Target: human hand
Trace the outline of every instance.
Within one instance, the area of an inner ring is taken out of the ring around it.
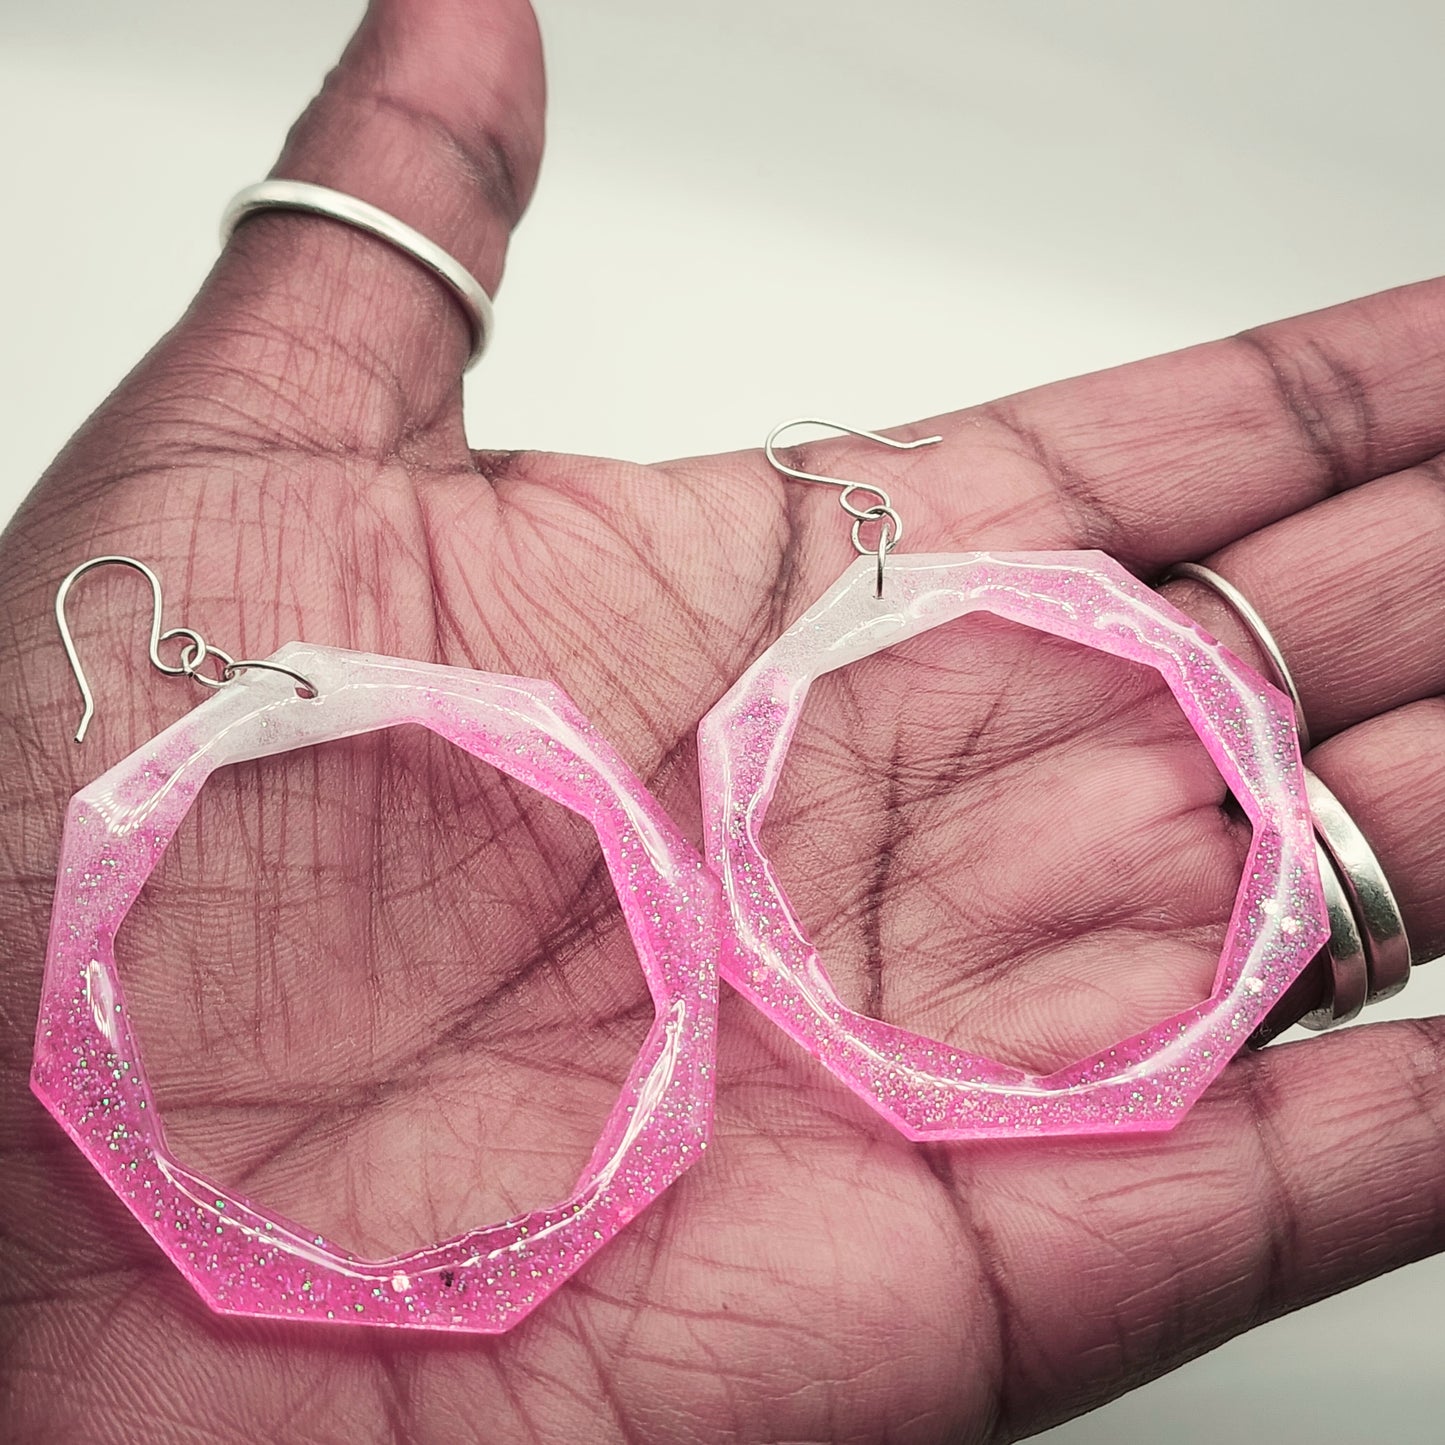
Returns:
[[[136,663],[145,597],[124,572],[87,578],[72,610],[100,710],[85,748],[69,745],[78,705],[49,610],[58,578],[87,556],[120,551],[148,560],[168,584],[168,617],[253,657],[292,637],[553,680],[563,685],[696,839],[695,721],[852,556],[832,495],[779,481],[756,452],[645,467],[581,458],[467,451],[457,381],[468,335],[447,293],[385,245],[317,219],[267,214],[243,225],[195,305],[60,457],[4,538],[0,805],[4,810],[0,1261],[3,1435],[18,1441],[1009,1439],[1108,1398],[1251,1325],[1441,1245],[1441,1028],[1387,1024],[1238,1059],[1170,1136],[918,1147],[902,1140],[737,997],[722,999],[716,1145],[699,1165],[514,1333],[493,1340],[289,1326],[212,1317],[25,1090],[61,813],[69,794],[185,710],[196,697]],[[211,781],[120,937],[121,968],[174,1145],[189,1161],[362,1252],[389,1254],[562,1195],[583,1162],[648,1020],[648,1000],[590,834],[566,813],[433,739],[401,730],[234,769]],[[1244,854],[1218,775],[1153,675],[974,617],[829,677],[815,689],[766,829],[780,874],[845,996],[894,1020],[1034,1066],[1066,1061],[1206,993]],[[1377,844],[1423,958],[1445,941],[1442,584],[1445,287],[1434,283],[905,429],[946,443],[905,457],[848,442],[808,450],[824,469],[886,482],[907,514],[910,550],[1102,547],[1147,577],[1178,559],[1213,554],[1267,615],[1295,669],[1319,745],[1310,759]],[[277,169],[361,195],[416,224],[494,286],[541,151],[541,60],[525,6],[379,3]],[[1246,639],[1205,593],[1170,593],[1246,657]]]

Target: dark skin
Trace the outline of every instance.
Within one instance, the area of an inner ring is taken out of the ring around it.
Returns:
[[[168,613],[242,656],[294,638],[559,681],[693,837],[700,835],[692,736],[699,716],[852,557],[833,494],[778,480],[755,451],[647,467],[587,458],[468,451],[460,418],[465,326],[445,291],[386,246],[325,222],[271,214],[244,225],[191,309],[65,449],[5,534],[1,563],[0,1146],[0,1436],[19,1442],[1007,1440],[1094,1406],[1263,1321],[1440,1248],[1445,1241],[1445,1032],[1437,1021],[1380,1025],[1238,1058],[1172,1134],[1129,1138],[921,1146],[905,1142],[735,995],[722,997],[715,1144],[707,1157],[518,1330],[491,1340],[258,1323],[211,1315],[30,1096],[26,1082],[61,814],[68,795],[195,703],[197,691],[143,668],[141,589],[122,571],[86,580],[73,611],[101,709],[84,749],[68,743],[79,705],[48,611],[58,579],[86,556],[123,551],[154,564],[168,587]],[[369,1255],[404,1249],[563,1195],[583,1162],[650,1016],[648,1001],[592,836],[571,816],[438,741],[404,730],[237,768],[211,781],[120,936],[121,969],[175,1148],[231,1185]],[[1147,579],[1182,558],[1207,557],[1254,598],[1293,663],[1318,743],[1309,760],[1369,833],[1399,894],[1419,958],[1445,948],[1445,635],[1444,284],[1437,281],[905,428],[945,443],[905,456],[850,442],[806,448],[803,465],[886,482],[908,519],[910,549],[1102,547]],[[819,684],[766,829],[778,868],[845,997],[882,1016],[1037,1067],[1064,1062],[1205,995],[1247,843],[1213,767],[1154,675],[997,623],[971,618]],[[533,19],[519,0],[385,0],[291,137],[277,170],[363,195],[436,237],[493,289],[540,159],[543,86]],[[1169,594],[1244,656],[1250,643],[1205,592],[1179,584]]]

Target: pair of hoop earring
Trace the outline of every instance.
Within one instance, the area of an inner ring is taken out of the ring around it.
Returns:
[[[153,590],[149,658],[161,671],[205,683],[213,695],[74,796],[65,819],[32,1074],[33,1090],[136,1218],[215,1310],[243,1315],[494,1333],[508,1329],[534,1309],[702,1154],[710,1134],[719,975],[910,1139],[954,1140],[1170,1129],[1252,1034],[1329,935],[1291,702],[1113,559],[1096,551],[894,556],[904,524],[884,489],[789,467],[774,450],[785,423],[767,438],[766,457],[784,477],[838,487],[859,559],[753,663],[699,724],[706,859],[697,855],[625,762],[554,684],[292,642],[264,660],[234,659],[188,628],[162,629],[160,581],[135,558],[97,557],[74,569],[57,592],[57,623],[85,702],[79,742],[94,708],[67,624],[66,599],[77,578],[112,562],[140,570]],[[170,1151],[124,1001],[113,949],[118,928],[208,776],[218,767],[403,724],[419,724],[576,812],[595,828],[655,1007],[655,1018],[582,1177],[561,1203],[387,1260],[362,1260],[191,1170]],[[1210,998],[1051,1075],[1031,1074],[848,1009],[771,867],[759,834],[810,685],[819,676],[971,612],[985,612],[1158,670],[1253,826],[1253,836]],[[903,442],[847,427],[833,428],[902,451],[935,444],[938,436]],[[179,663],[164,663],[160,646],[181,641]]]

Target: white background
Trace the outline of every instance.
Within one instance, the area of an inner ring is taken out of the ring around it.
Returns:
[[[494,350],[469,383],[470,425],[476,445],[572,449],[647,459],[755,444],[775,420],[809,411],[884,426],[1433,274],[1444,264],[1445,10],[1397,0],[1346,6],[1327,0],[979,4],[950,0],[541,0],[552,88],[549,154],[540,191],[509,262]],[[6,134],[0,351],[0,520],[9,513],[70,432],[181,309],[213,257],[215,218],[229,193],[266,172],[285,130],[343,44],[360,7],[348,0],[0,0],[0,121]],[[1213,1445],[1230,1437],[1328,1445],[1383,1437],[1404,1445],[1445,1440],[1445,1388],[1439,1367],[1445,1268],[1435,1260],[1280,1321],[1046,1438],[1057,1445],[1129,1441]],[[1415,982],[1396,1012],[1431,1012],[1445,1004],[1445,977]]]

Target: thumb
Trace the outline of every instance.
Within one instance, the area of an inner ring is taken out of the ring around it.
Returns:
[[[446,285],[390,243],[328,218],[291,211],[262,211],[239,225],[196,302],[152,361],[167,368],[167,395],[176,397],[179,384],[189,424],[214,422],[234,445],[238,436],[384,456],[421,430],[440,429],[463,462],[460,378],[472,341],[466,317]],[[445,249],[494,294],[501,277],[509,236],[533,191],[543,144],[544,78],[536,21],[526,0],[376,0],[317,97],[294,126],[272,174],[340,190],[387,211]]]

